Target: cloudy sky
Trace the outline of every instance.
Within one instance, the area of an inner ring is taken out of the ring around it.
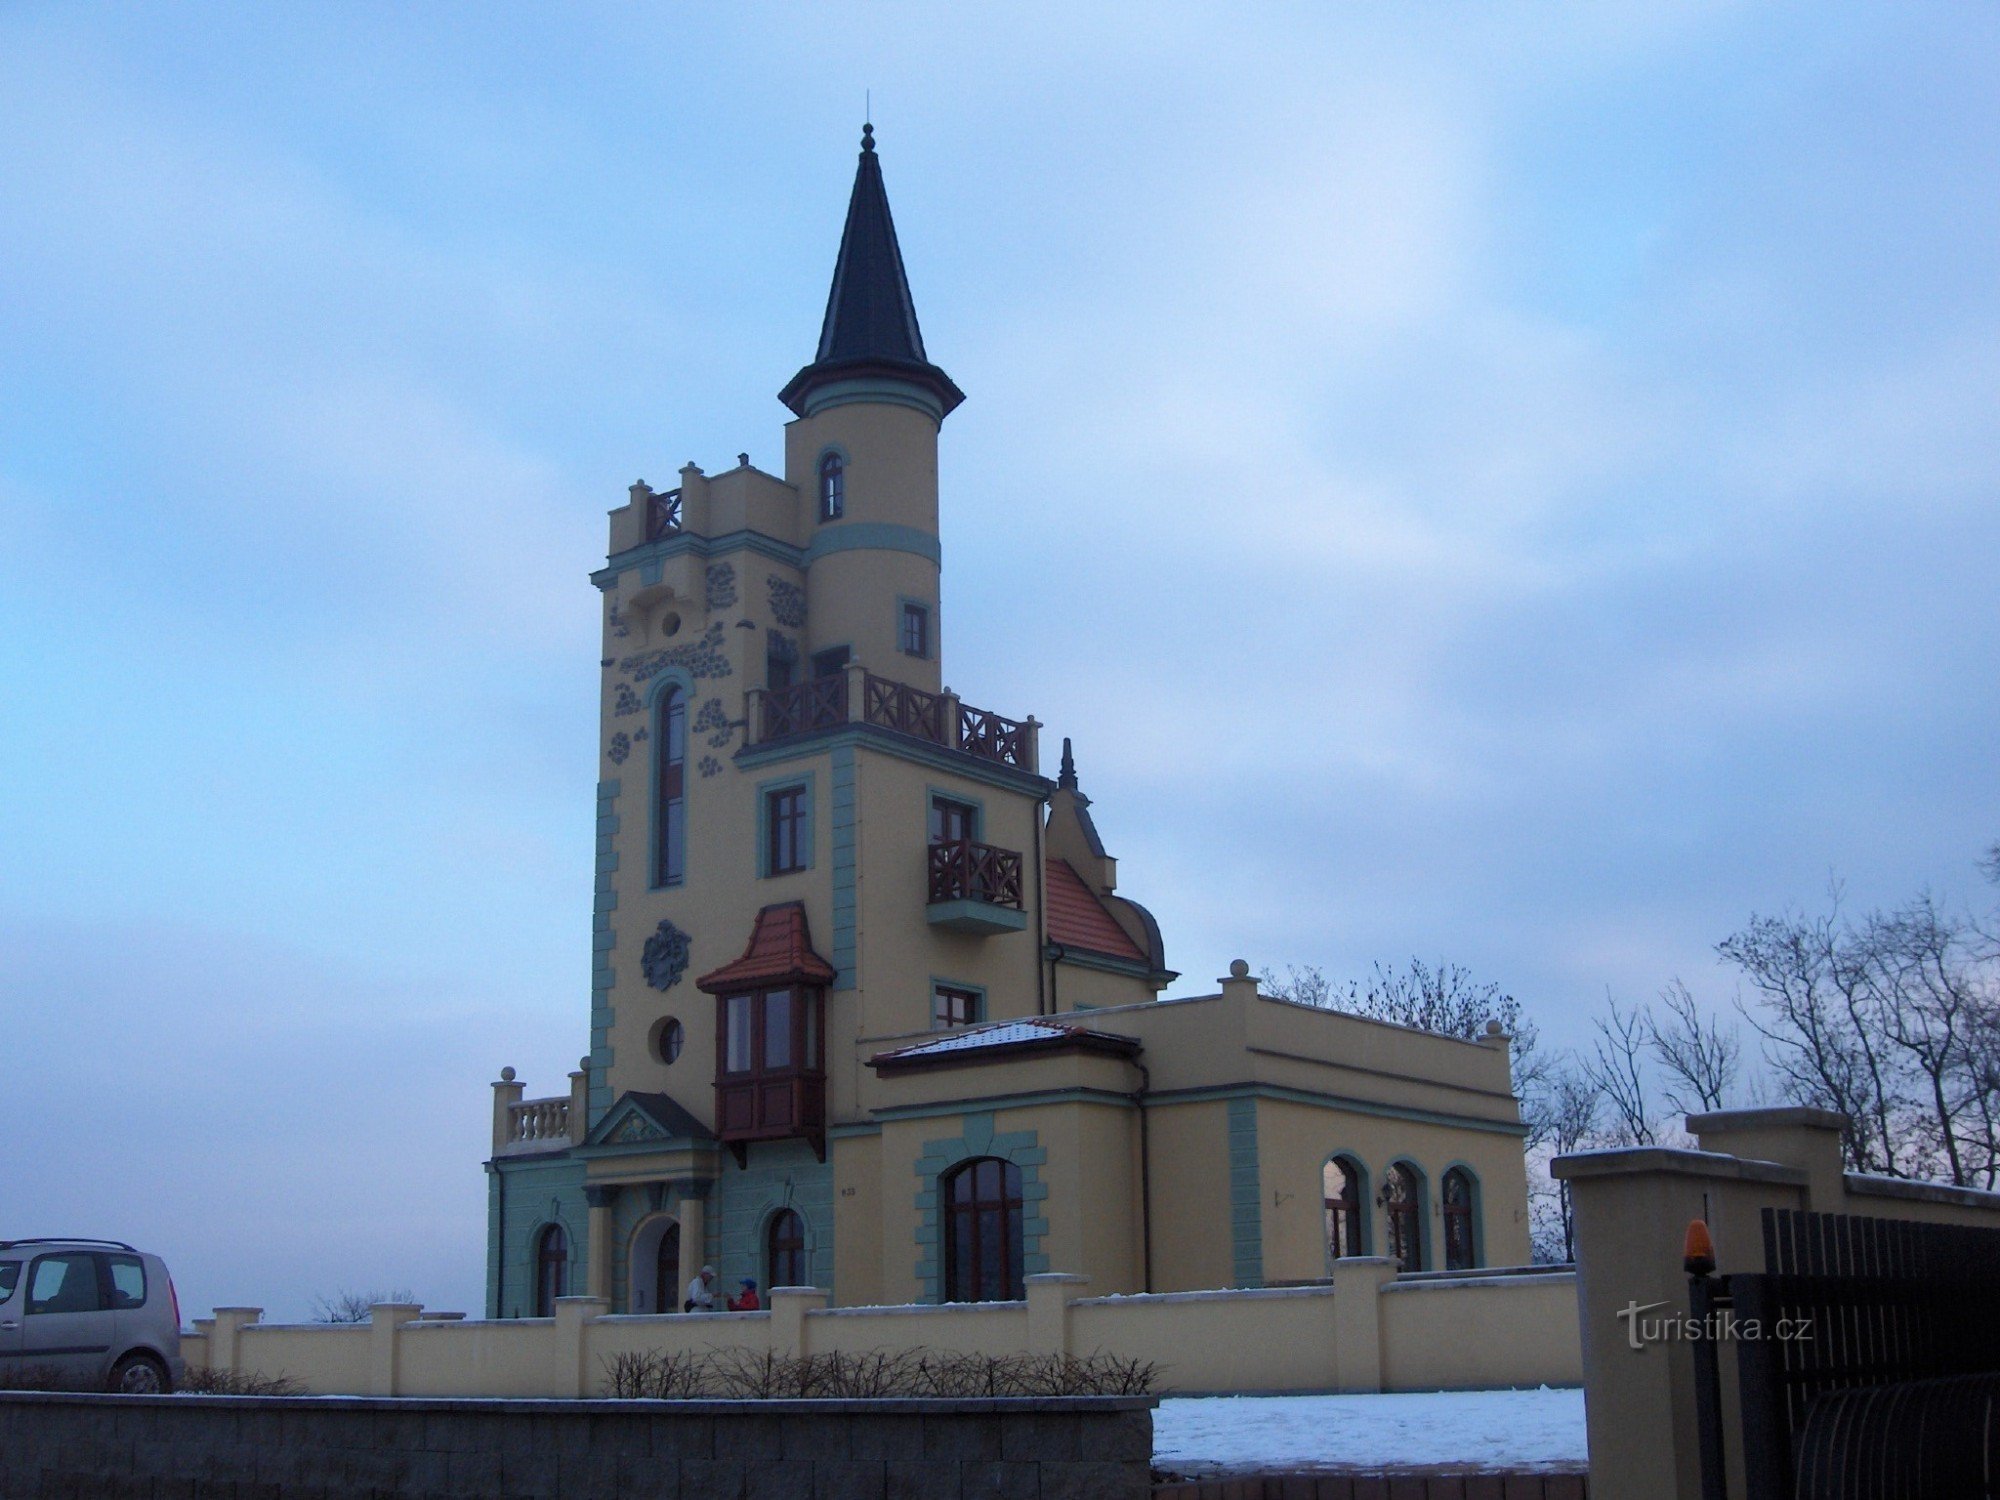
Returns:
[[[480,1306],[489,1083],[503,1063],[551,1093],[586,1044],[598,596],[604,515],[635,477],[780,459],[779,386],[812,352],[868,89],[929,350],[970,394],[943,442],[947,680],[971,699],[1069,733],[1127,891],[1155,909],[1190,994],[1236,957],[1354,974],[1417,954],[1456,961],[1518,993],[1557,1041],[1577,1036],[1606,991],[1640,999],[1674,976],[1726,1000],[1711,946],[1755,910],[1813,901],[1835,871],[1860,901],[1977,893],[1972,861],[1993,838],[2000,657],[2000,11],[1986,5],[1175,6],[99,5],[14,0],[0,11],[0,1074],[9,1130],[0,1232],[128,1236],[167,1255],[189,1311],[246,1301],[291,1317],[323,1291],[408,1287],[433,1306]]]

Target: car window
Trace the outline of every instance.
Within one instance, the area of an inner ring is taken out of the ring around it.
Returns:
[[[0,1304],[11,1298],[18,1283],[21,1269],[21,1261],[0,1261]]]
[[[41,1256],[35,1260],[31,1269],[27,1310],[29,1314],[92,1312],[101,1310],[95,1255],[88,1252],[68,1252]]]
[[[111,1254],[104,1257],[110,1270],[110,1299],[112,1308],[137,1308],[146,1302],[146,1281],[143,1263],[136,1255]]]

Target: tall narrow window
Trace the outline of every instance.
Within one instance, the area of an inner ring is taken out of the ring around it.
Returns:
[[[1329,1255],[1333,1259],[1365,1255],[1363,1232],[1362,1172],[1359,1163],[1345,1156],[1330,1159],[1323,1168],[1323,1191],[1326,1233]]]
[[[957,1302],[1019,1300],[1024,1297],[1024,1238],[1021,1170],[1012,1163],[991,1157],[967,1160],[941,1178],[939,1195],[945,1217],[945,1300]]]
[[[830,451],[821,456],[819,467],[820,520],[825,521],[839,520],[844,512],[844,461],[838,453]]]
[[[805,1242],[803,1221],[797,1212],[786,1208],[772,1217],[767,1232],[767,1287],[810,1285],[805,1260]]]
[[[684,875],[685,815],[684,797],[685,775],[685,697],[678,689],[669,689],[662,695],[657,714],[657,779],[655,817],[655,886],[679,885]]]
[[[766,793],[766,832],[765,865],[767,875],[777,875],[802,870],[807,867],[806,850],[807,827],[806,790],[802,787],[787,787]]]
[[[932,797],[930,812],[930,841],[934,844],[975,840],[977,836],[978,809],[970,804],[943,797]]]
[[[1441,1186],[1441,1202],[1444,1236],[1445,1268],[1449,1270],[1472,1269],[1477,1263],[1473,1216],[1474,1194],[1471,1175],[1462,1168],[1453,1168],[1444,1175]]]
[[[933,992],[933,1029],[941,1029],[973,1025],[979,1020],[980,996],[976,991],[945,985],[936,985]]]
[[[1389,1254],[1402,1272],[1418,1272],[1424,1270],[1422,1238],[1423,1203],[1421,1185],[1413,1169],[1406,1164],[1399,1163],[1390,1169],[1385,1181],[1383,1200],[1386,1213]]]
[[[903,654],[920,658],[929,657],[929,612],[922,604],[905,601],[901,609],[900,648]]]
[[[542,1230],[536,1241],[535,1317],[553,1317],[555,1299],[568,1295],[568,1251],[567,1236],[561,1225],[552,1223]]]

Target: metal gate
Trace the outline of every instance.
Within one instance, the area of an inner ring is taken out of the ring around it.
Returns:
[[[2000,1229],[1766,1209],[1763,1214],[1765,1272],[1689,1278],[1698,1337],[1693,1341],[1704,1500],[1727,1500],[1719,1343],[1735,1342],[1746,1500],[1818,1500],[1849,1496],[2000,1496],[2000,1470],[1985,1461],[2000,1403]],[[1941,1477],[1915,1488],[1920,1462]],[[1883,1458],[1892,1451],[1903,1458],[1885,1471]]]

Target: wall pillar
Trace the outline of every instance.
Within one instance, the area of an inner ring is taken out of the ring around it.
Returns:
[[[493,1084],[492,1154],[497,1157],[503,1152],[509,1142],[511,1106],[521,1103],[525,1087],[517,1079],[515,1069],[509,1066],[501,1069],[501,1078]]]
[[[569,1073],[569,1107],[567,1115],[568,1137],[572,1145],[582,1145],[589,1131],[588,1104],[589,1057],[580,1058],[578,1069]]]
[[[1644,1323],[1689,1316],[1691,1295],[1681,1259],[1688,1221],[1701,1217],[1711,1228],[1721,1271],[1762,1271],[1761,1209],[1802,1208],[1807,1200],[1807,1172],[1797,1168],[1694,1151],[1644,1147],[1557,1158],[1551,1174],[1570,1185],[1576,1232],[1577,1282],[1592,1490],[1624,1500],[1701,1500],[1692,1352],[1683,1340],[1649,1338]],[[1742,1494],[1741,1442],[1730,1439],[1731,1493]],[[1733,1353],[1725,1348],[1722,1361],[1726,1412],[1733,1385]]]
[[[213,1326],[209,1344],[209,1366],[219,1372],[234,1372],[241,1369],[239,1343],[241,1329],[261,1321],[262,1309],[253,1307],[219,1307],[214,1310]]]
[[[802,1359],[810,1353],[807,1314],[824,1309],[828,1303],[828,1292],[817,1288],[780,1287],[771,1289],[769,1296],[771,1352],[780,1359]]]
[[[595,1388],[597,1372],[589,1359],[588,1344],[589,1324],[611,1312],[608,1299],[592,1297],[561,1297],[554,1301],[554,1360],[551,1370],[551,1387],[547,1394],[559,1398],[580,1398],[597,1394]]]
[[[586,1185],[584,1190],[587,1206],[587,1256],[586,1289],[588,1297],[611,1300],[614,1226],[613,1209],[618,1189],[610,1186]]]
[[[419,1317],[422,1311],[421,1305],[412,1303],[385,1303],[372,1305],[370,1313],[370,1372],[368,1394],[378,1396],[393,1396],[399,1394],[399,1354],[400,1332],[403,1325]]]
[[[1839,1213],[1848,1211],[1842,1143],[1847,1118],[1838,1112],[1810,1107],[1796,1106],[1716,1112],[1687,1116],[1686,1129],[1697,1138],[1701,1151],[1776,1163],[1801,1169],[1807,1174],[1807,1207],[1814,1212]]]
[[[1070,1328],[1070,1304],[1080,1296],[1090,1279],[1082,1274],[1044,1273],[1025,1277],[1028,1323],[1028,1348],[1031,1353],[1042,1355],[1068,1355],[1071,1351]]]
[[[1397,1263],[1389,1257],[1365,1256],[1335,1259],[1331,1272],[1334,1291],[1335,1358],[1334,1363],[1337,1390],[1347,1393],[1380,1393],[1384,1382],[1380,1305],[1382,1289],[1397,1278]]]
[[[678,1183],[676,1214],[680,1225],[679,1244],[679,1266],[676,1301],[668,1311],[678,1311],[685,1300],[687,1287],[705,1262],[705,1200],[707,1184]],[[722,1291],[718,1280],[717,1292]]]

